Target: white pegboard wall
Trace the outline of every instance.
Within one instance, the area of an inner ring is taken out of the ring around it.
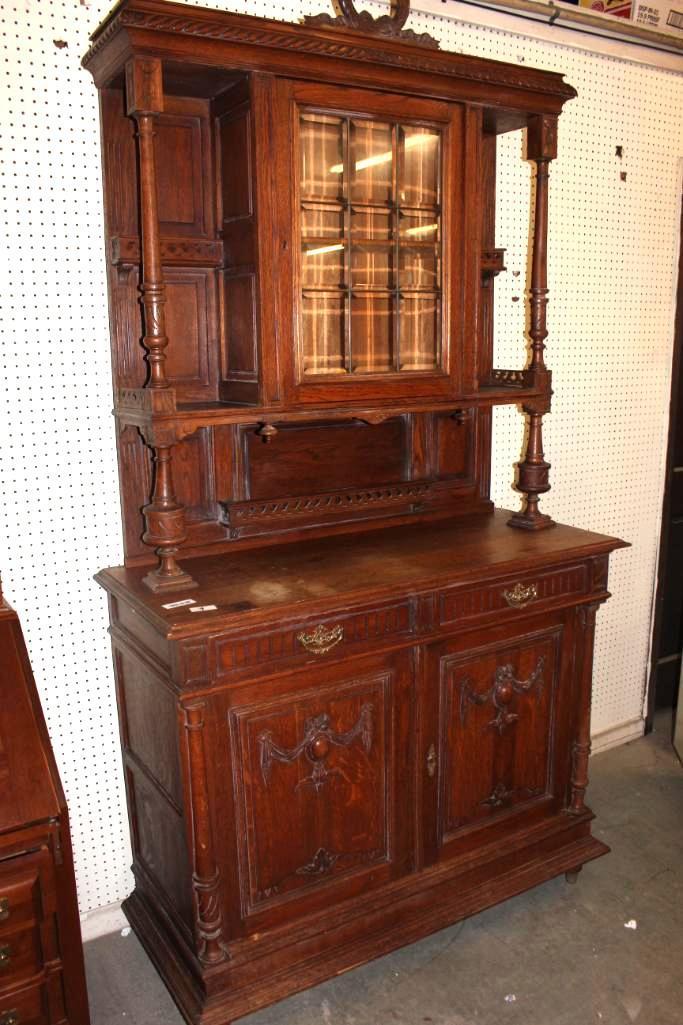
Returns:
[[[3,408],[0,492],[1,562],[6,593],[20,613],[70,806],[82,911],[120,899],[130,888],[128,839],[104,595],[91,580],[97,569],[122,561],[111,393],[96,89],[79,64],[90,33],[112,5],[100,0],[5,0],[0,10],[3,33],[1,215],[7,240],[0,269],[4,280],[1,384]],[[672,336],[683,117],[683,77],[636,64],[421,14],[411,24],[440,38],[444,47],[563,71],[580,92],[560,119],[560,156],[551,169],[550,288],[548,362],[554,371],[555,401],[544,432],[553,488],[542,505],[561,521],[622,536],[634,546],[613,558],[612,601],[599,613],[594,726],[597,731],[641,714],[663,474]],[[522,365],[530,177],[519,134],[501,139],[498,244],[507,247],[507,272],[497,279],[497,364],[512,367]],[[511,463],[519,456],[523,424],[515,409],[496,412],[494,496],[499,505],[514,504]],[[285,0],[275,14],[290,21],[325,8],[327,0]],[[265,0],[217,0],[203,5],[261,15],[275,13]]]

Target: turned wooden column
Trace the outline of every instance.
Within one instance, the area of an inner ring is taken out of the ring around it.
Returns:
[[[536,164],[536,185],[531,285],[530,290],[530,319],[531,359],[528,368],[534,387],[542,393],[540,397],[523,404],[523,412],[528,419],[524,458],[518,465],[517,489],[525,496],[521,510],[508,520],[510,526],[532,530],[543,529],[553,525],[553,519],[539,511],[539,496],[550,490],[549,475],[550,464],[544,458],[542,435],[543,415],[550,411],[551,377],[544,360],[545,340],[547,336],[547,258],[549,162],[557,156],[557,117],[544,115],[531,118],[528,129],[527,155]]]
[[[165,324],[165,287],[161,259],[154,132],[156,118],[163,112],[162,68],[160,59],[134,58],[126,65],[127,114],[136,121],[139,164],[139,184],[142,279],[140,289],[144,331],[143,342],[146,349],[149,374],[146,388],[158,392],[169,389],[165,371],[167,339]],[[172,453],[176,438],[172,429],[166,428],[161,433],[152,427],[145,432],[145,439],[153,450],[154,478],[152,500],[143,510],[146,526],[143,541],[154,548],[159,558],[159,566],[144,577],[144,583],[154,591],[177,590],[196,586],[195,581],[174,561],[178,548],[186,538],[184,509],[175,497],[172,470]]]
[[[582,650],[582,661],[579,681],[578,708],[578,719],[572,749],[571,795],[569,806],[570,813],[579,814],[586,810],[584,798],[588,783],[588,764],[591,750],[590,727],[591,720],[592,676],[596,614],[599,604],[593,603],[578,608],[577,614],[584,636]]]
[[[154,548],[159,559],[159,565],[142,579],[145,585],[154,591],[171,591],[194,588],[198,585],[177,563],[175,558],[179,548],[186,538],[184,508],[175,497],[172,469],[172,454],[175,436],[172,432],[151,429],[143,434],[153,453],[154,475],[152,501],[143,507],[146,529],[143,535],[143,542]]]
[[[199,702],[183,708],[188,751],[189,784],[191,796],[191,816],[193,875],[192,881],[195,898],[195,923],[198,945],[198,955],[201,961],[207,964],[214,964],[226,960],[228,955],[223,936],[219,887],[220,875],[215,859],[206,770],[206,759],[204,741],[205,703]]]

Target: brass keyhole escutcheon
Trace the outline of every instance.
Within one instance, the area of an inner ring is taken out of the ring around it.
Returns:
[[[435,745],[432,743],[427,754],[426,764],[428,776],[433,779],[437,766],[437,758]]]
[[[20,1019],[18,1009],[14,1009],[6,1011],[0,1013],[0,1025],[20,1025]]]
[[[8,898],[0,898],[0,921],[4,921],[8,919],[10,914],[10,903]]]
[[[10,965],[11,961],[11,956],[12,952],[11,947],[8,943],[4,945],[0,946],[0,970],[6,968]]]

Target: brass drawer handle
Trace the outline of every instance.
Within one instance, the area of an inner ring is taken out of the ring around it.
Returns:
[[[0,899],[0,921],[4,921],[8,919],[10,915],[10,905],[9,898],[4,897]]]
[[[427,755],[426,765],[428,776],[433,779],[437,766],[437,758],[435,746],[432,742]]]
[[[7,968],[10,965],[11,961],[12,950],[9,944],[0,946],[0,970]]]
[[[325,654],[342,641],[344,634],[344,629],[342,625],[338,625],[328,628],[320,623],[311,634],[303,631],[297,635],[297,639],[307,651],[317,655]]]
[[[510,590],[503,590],[503,596],[508,605],[514,608],[522,608],[538,597],[538,588],[536,583],[525,586],[519,582]]]
[[[13,1009],[0,1013],[0,1025],[20,1025],[20,1019],[18,1009]]]

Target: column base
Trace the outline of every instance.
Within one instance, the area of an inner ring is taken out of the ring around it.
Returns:
[[[197,582],[187,573],[183,571],[174,576],[162,576],[157,569],[148,573],[142,580],[143,584],[152,591],[156,593],[165,593],[177,591],[183,591],[193,589],[198,587]]]
[[[534,530],[542,530],[555,526],[555,521],[548,515],[540,513],[533,517],[528,516],[525,512],[517,512],[511,516],[506,525],[519,529]]]

